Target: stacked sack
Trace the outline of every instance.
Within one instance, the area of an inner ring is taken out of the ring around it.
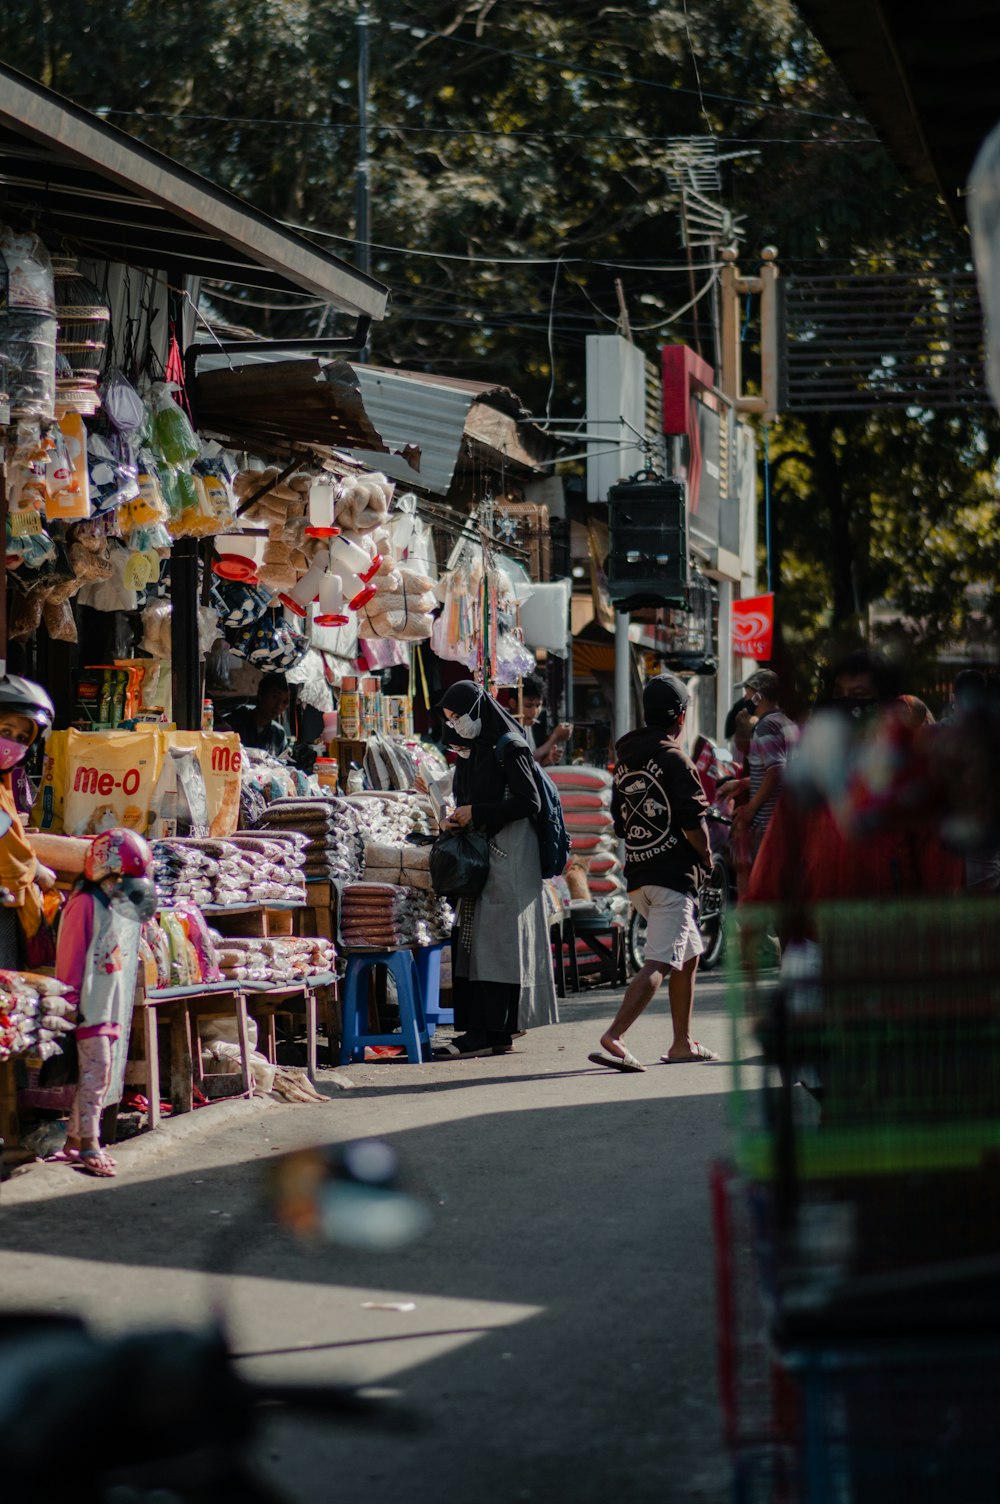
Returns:
[[[398,845],[406,842],[411,836],[432,837],[436,835],[429,801],[421,795],[399,791],[383,791],[377,794],[348,795],[345,801],[357,814],[367,841],[382,844]]]
[[[168,838],[153,843],[155,880],[161,899],[172,904],[183,902],[204,906],[242,906],[261,903],[302,903],[306,900],[301,846],[277,840],[270,841],[236,836],[232,839],[186,838]]]
[[[397,885],[376,883],[354,883],[345,889],[342,896],[340,914],[340,937],[349,949],[388,949],[408,947],[416,944],[411,915],[407,904],[408,890]]]
[[[224,980],[236,982],[292,985],[334,971],[336,952],[331,942],[318,938],[277,937],[268,939],[216,936],[216,943],[219,966]]]
[[[256,828],[260,833],[300,836],[305,880],[354,881],[361,875],[364,863],[364,838],[359,820],[348,802],[342,799],[314,798],[284,798],[271,803],[257,821]]]
[[[574,859],[579,857],[586,865],[587,881],[591,894],[604,904],[616,909],[625,901],[625,887],[611,813],[612,775],[608,770],[581,765],[556,765],[547,770],[557,788]]]
[[[365,865],[364,880],[368,882],[399,885],[429,892],[433,890],[430,873],[430,844],[398,844],[368,840],[365,846]]]
[[[31,973],[0,971],[0,1064],[17,1056],[27,1056],[44,1061],[62,1052],[62,1037],[76,1027],[76,1007],[65,999],[69,988],[53,978]]]
[[[347,949],[395,949],[429,945],[448,939],[454,922],[454,916],[447,902],[436,895],[392,884],[364,882],[350,885],[345,889],[341,903],[340,930],[342,939]]]

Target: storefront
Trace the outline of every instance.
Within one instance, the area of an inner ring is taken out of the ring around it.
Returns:
[[[352,368],[345,360],[385,308],[386,290],[173,163],[13,73],[0,116],[5,189],[0,215],[5,294],[0,320],[4,462],[0,512],[8,536],[0,626],[7,670],[48,686],[57,707],[32,802],[20,815],[38,859],[56,870],[64,894],[78,882],[95,836],[124,827],[152,841],[159,908],[124,961],[131,1004],[114,1055],[108,1110],[135,1128],[219,1094],[309,1094],[320,1031],[337,1055],[343,985],[351,986],[352,958],[411,951],[428,1002],[446,986],[451,910],[431,889],[428,859],[445,759],[414,733],[414,700],[428,716],[441,666],[513,689],[543,651],[565,651],[567,600],[548,578],[546,510],[525,500],[525,484],[542,476],[556,446],[520,419],[517,399],[502,389]],[[17,1121],[64,1111],[74,1091],[60,1057],[74,1018],[52,965],[39,960],[0,979],[0,1080],[8,1145],[22,1132]],[[291,347],[220,339],[197,308],[199,276],[324,296],[348,332]],[[294,758],[275,756],[287,733],[270,722],[262,674],[289,687]],[[306,1075],[278,1061],[280,1035],[300,1044]],[[407,418],[377,397],[380,384],[406,391]]]

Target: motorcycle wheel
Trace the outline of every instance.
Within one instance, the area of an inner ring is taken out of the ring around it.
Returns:
[[[627,958],[633,975],[640,970],[645,960],[646,936],[647,927],[645,918],[633,909],[630,914],[627,932]]]
[[[710,970],[719,965],[724,956],[726,939],[725,926],[729,903],[729,879],[727,870],[722,860],[717,857],[713,862],[712,870],[704,878],[698,896],[699,925],[704,945],[704,951],[700,961],[700,970]]]

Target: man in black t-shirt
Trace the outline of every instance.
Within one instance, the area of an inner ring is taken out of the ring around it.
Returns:
[[[244,746],[268,752],[275,757],[280,756],[287,747],[289,739],[280,721],[287,711],[290,698],[288,684],[283,674],[271,672],[261,678],[255,703],[239,706],[228,714],[219,729],[230,729],[238,734]]]
[[[645,1069],[625,1047],[623,1036],[654,998],[667,975],[674,1037],[667,1053],[660,1057],[664,1063],[691,1063],[719,1058],[690,1037],[697,963],[703,948],[694,910],[700,870],[710,870],[711,858],[705,816],[708,806],[696,768],[677,743],[685,722],[689,696],[683,681],[668,672],[649,681],[642,695],[646,727],[627,734],[618,742],[612,805],[616,834],[626,842],[625,878],[631,904],[647,921],[646,961],[627,988],[617,1015],[601,1039],[601,1051],[588,1056],[595,1063],[630,1072]]]

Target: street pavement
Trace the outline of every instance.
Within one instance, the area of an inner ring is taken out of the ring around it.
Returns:
[[[530,1032],[511,1057],[412,1066],[390,1062],[346,1068],[351,1090],[328,1083],[329,1104],[296,1107],[268,1102],[212,1106],[118,1149],[118,1179],[94,1181],[64,1166],[38,1165],[4,1185],[0,1199],[0,1286],[6,1306],[79,1311],[108,1331],[159,1323],[198,1324],[221,1298],[244,1373],[279,1380],[338,1380],[367,1385],[418,1412],[413,1431],[345,1428],[283,1416],[268,1421],[257,1449],[260,1470],[295,1504],[319,1504],[337,1496],[378,1504],[491,1504],[685,1500],[722,1504],[729,1494],[717,1396],[715,1294],[707,1176],[710,1160],[726,1152],[729,1064],[659,1065],[670,1038],[664,995],[628,1034],[631,1048],[650,1068],[640,1076],[601,1071],[587,1061],[620,996],[604,989],[563,1002],[561,1024]],[[269,1221],[261,1166],[283,1149],[372,1135],[391,1141],[434,1214],[429,1234],[403,1253],[375,1255],[338,1248],[303,1250]],[[705,977],[698,983],[695,1036],[731,1059],[723,984]],[[228,1268],[222,1279],[204,1272],[213,1263]]]

